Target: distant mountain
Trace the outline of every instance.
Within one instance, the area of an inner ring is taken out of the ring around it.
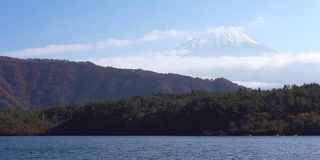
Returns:
[[[196,78],[174,74],[161,74],[149,71],[126,69],[118,69],[110,67],[104,67],[98,66],[90,62],[73,62],[61,60],[35,59],[31,59],[25,60],[6,57],[0,57],[0,107],[33,108],[74,103],[84,103],[89,100],[112,100],[127,97],[149,95],[160,92],[165,93],[182,93],[191,92],[192,90],[223,91],[237,90],[243,87],[222,78],[212,80]]]
[[[215,28],[209,29],[201,33],[197,36],[186,42],[177,47],[176,49],[186,49],[191,51],[191,52],[200,56],[246,56],[259,55],[271,53],[276,52],[263,44],[255,40],[238,29],[233,27],[225,27],[221,26]]]

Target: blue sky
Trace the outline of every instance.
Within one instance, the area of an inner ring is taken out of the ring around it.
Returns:
[[[89,60],[99,65],[126,68],[140,68],[165,73],[169,72],[189,75],[194,77],[209,78],[223,77],[253,87],[269,87],[280,86],[284,84],[318,82],[320,77],[314,76],[318,72],[314,69],[320,66],[320,44],[320,22],[319,18],[320,12],[320,0],[281,0],[260,1],[250,0],[203,0],[199,1],[191,0],[164,0],[158,1],[138,0],[134,1],[114,0],[70,0],[66,1],[58,0],[11,0],[0,2],[0,17],[1,21],[0,30],[0,55],[22,58],[47,58],[77,60]],[[266,57],[241,57],[242,59],[234,57],[224,57],[209,59],[208,64],[202,64],[207,60],[199,57],[182,57],[172,51],[173,48],[186,41],[195,32],[218,26],[228,26],[237,27],[247,34],[278,52],[278,54]],[[308,74],[301,77],[295,77],[294,73]],[[214,62],[228,64],[229,66],[210,64]],[[246,62],[245,64],[234,63],[239,61]],[[244,75],[236,74],[240,72]]]

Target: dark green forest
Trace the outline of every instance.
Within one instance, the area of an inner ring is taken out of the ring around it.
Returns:
[[[252,90],[240,89],[237,91],[221,92],[193,91],[189,93],[179,94],[161,93],[148,96],[137,96],[118,100],[96,101],[90,101],[83,105],[67,105],[48,108],[36,109],[24,109],[4,108],[0,109],[0,134],[3,135],[278,135],[320,135],[320,88],[319,84],[313,83],[300,86],[294,85],[285,85],[282,89],[264,90]]]

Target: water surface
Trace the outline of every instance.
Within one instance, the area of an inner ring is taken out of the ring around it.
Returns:
[[[283,160],[320,159],[320,137],[314,136],[264,136],[258,137],[254,136],[242,137],[223,136],[219,137],[209,137],[205,136],[201,137],[177,136],[20,136],[12,137],[0,137],[0,159],[140,159],[231,159],[276,159]]]

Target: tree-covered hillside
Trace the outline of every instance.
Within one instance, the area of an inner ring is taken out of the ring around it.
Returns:
[[[174,74],[161,74],[149,71],[126,69],[118,69],[110,67],[101,67],[89,62],[72,62],[63,60],[31,59],[25,60],[6,57],[0,57],[0,107],[29,108],[46,107],[55,105],[70,104],[75,103],[84,104],[89,100],[114,100],[127,97],[149,95],[156,93],[187,93],[193,90],[212,91],[226,91],[237,90],[242,87],[227,80],[222,78],[214,80],[195,78]]]
[[[55,135],[277,135],[320,135],[320,85],[314,83],[301,86],[291,86],[287,85],[282,89],[277,89],[265,91],[257,90],[249,90],[241,89],[237,91],[223,92],[218,92],[214,93],[205,91],[195,91],[183,94],[163,94],[161,93],[150,96],[139,96],[113,101],[91,101],[84,105],[69,105],[44,109],[30,110],[21,110],[9,108],[4,109],[0,109],[0,135],[32,135],[36,134]]]

